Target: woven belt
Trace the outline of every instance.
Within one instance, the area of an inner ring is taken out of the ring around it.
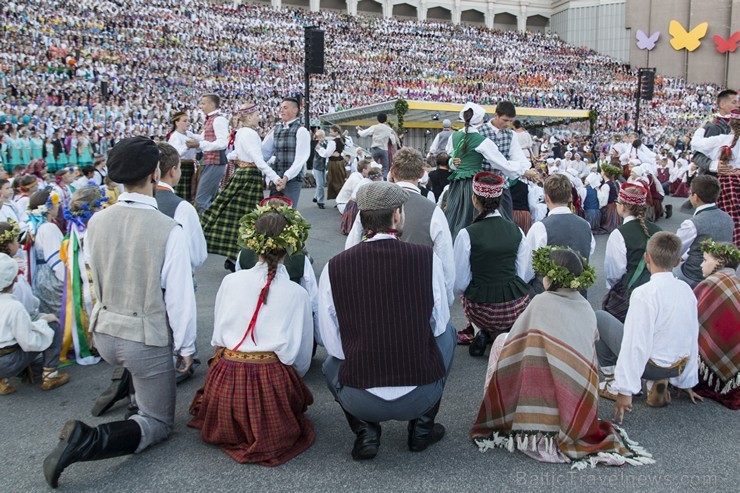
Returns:
[[[252,168],[256,167],[256,164],[254,163],[249,162],[245,162],[237,160],[236,163],[239,168]]]
[[[183,164],[194,164],[194,160],[181,160],[180,163]]]
[[[280,361],[274,352],[245,352],[233,351],[225,348],[223,352],[223,357],[228,360],[255,363],[266,363]]]
[[[689,360],[689,357],[684,357],[668,367],[664,367],[657,365],[651,358],[647,363],[656,368],[664,370],[670,370],[676,368],[678,371],[678,375],[682,374],[685,367]]]
[[[0,348],[0,356],[4,356],[12,353],[21,348],[18,344],[14,344],[16,345],[7,346],[7,347]]]

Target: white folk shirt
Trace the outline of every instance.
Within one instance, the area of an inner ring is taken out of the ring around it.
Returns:
[[[266,282],[268,269],[267,264],[259,261],[252,269],[238,271],[228,275],[223,280],[216,297],[213,337],[211,343],[214,347],[222,347],[243,352],[274,352],[283,364],[293,366],[300,376],[304,376],[310,367],[313,345],[313,323],[309,295],[305,289],[291,281],[284,265],[278,265],[275,277],[270,285],[266,303],[262,305],[256,322],[253,342],[251,337],[247,337],[239,347],[234,348],[242,339],[254,313],[260,293]]]
[[[326,350],[329,355],[341,360],[345,360],[339,327],[338,320],[333,298],[329,272],[330,263],[327,263],[320,278],[319,285],[319,328]],[[430,321],[430,325],[435,338],[439,336],[445,332],[450,318],[449,305],[447,301],[445,281],[442,260],[434,253],[433,262],[432,284],[434,303]],[[401,386],[397,387],[380,387],[365,389],[369,392],[385,400],[394,400],[414,390],[417,386]],[[372,238],[365,241],[369,242],[384,240],[398,241],[392,235],[384,234],[378,234]]]
[[[235,159],[247,163],[254,163],[266,178],[269,183],[276,183],[281,179],[264,159],[262,151],[262,143],[258,133],[254,129],[247,127],[243,127],[237,131],[235,136],[234,149],[228,156],[229,161]]]
[[[189,140],[194,140],[198,141],[202,140],[200,136],[188,131],[184,134],[177,131],[173,131],[168,139],[168,143],[174,147],[177,150],[181,160],[188,160],[193,161],[195,160],[198,149],[194,148],[188,148],[186,142]]]
[[[623,236],[619,230],[616,229],[610,233],[606,246],[604,262],[604,274],[606,278],[606,288],[610,289],[619,282],[627,271],[627,250],[625,241]],[[637,219],[633,216],[627,216],[622,223],[624,224]]]
[[[344,209],[351,198],[356,185],[360,183],[364,177],[361,172],[353,172],[345,182],[336,198],[336,202],[340,213],[344,213]]]
[[[202,265],[208,257],[207,247],[207,243],[203,233],[199,217],[194,207],[188,201],[182,201],[176,208],[173,219],[181,225],[187,239],[189,247],[190,259],[193,274]],[[159,181],[158,185],[174,193],[174,189],[169,184]]]
[[[360,137],[372,136],[371,148],[379,148],[383,150],[387,150],[388,141],[392,138],[393,131],[386,123],[378,123],[366,129],[357,131]]]
[[[27,221],[28,217],[25,211],[20,210],[13,201],[0,203],[0,221],[4,222],[8,222],[9,219],[17,223],[22,232],[26,230],[28,226]]]
[[[692,388],[698,384],[698,340],[699,330],[698,323],[697,300],[691,288],[684,282],[675,278],[669,271],[652,274],[649,282],[635,289],[630,298],[630,305],[624,325],[624,333],[615,371],[614,388],[622,395],[633,395],[641,391],[641,377],[649,360],[659,367],[668,368],[683,358],[690,357],[681,375],[670,379],[671,384],[682,389]]]
[[[182,227],[175,227],[171,230],[166,243],[164,261],[161,273],[161,287],[164,291],[164,300],[169,323],[173,336],[173,347],[176,354],[187,356],[195,353],[196,328],[197,314],[188,242]],[[157,209],[156,198],[138,193],[123,192],[119,197],[117,203],[110,207],[129,207],[143,209]]]
[[[206,116],[216,116],[213,120],[213,128],[216,139],[215,141],[209,141],[205,140],[205,132],[195,138],[199,143],[200,150],[204,152],[212,152],[224,150],[227,148],[229,140],[229,124],[227,119],[219,114],[219,110],[215,110]]]
[[[544,224],[541,222],[535,222],[532,225],[526,236],[526,241],[531,252],[548,245],[548,240],[547,231]],[[549,211],[549,215],[572,214],[569,208],[561,205],[560,207],[556,207]],[[593,234],[591,236],[590,256],[594,254],[596,243]]]
[[[437,257],[441,260],[445,281],[448,305],[452,305],[454,301],[454,295],[453,291],[455,280],[453,245],[449,224],[443,211],[436,206],[430,221],[430,237],[433,243],[432,247]],[[364,232],[359,213],[358,213],[345,243],[345,251],[361,242]],[[412,184],[407,182],[398,182],[396,183],[410,193],[420,194],[419,188]]]
[[[467,229],[461,229],[456,238],[454,244],[455,271],[456,275],[454,290],[455,295],[463,295],[472,280],[472,273],[470,261],[471,248],[470,237]],[[515,264],[516,274],[525,282],[529,282],[534,275],[531,263],[531,251],[528,245],[523,231],[519,228],[522,238],[519,244]],[[498,210],[487,215],[486,218],[495,217],[502,217]]]
[[[682,222],[676,234],[681,239],[682,243],[681,255],[684,260],[687,256],[688,251],[698,234],[694,222],[688,219]],[[711,203],[709,204],[705,204],[696,208],[692,217],[695,217],[700,212],[708,208],[715,207],[716,203]]]
[[[45,320],[32,321],[29,314],[21,303],[10,293],[0,294],[0,349],[18,344],[24,352],[40,352],[45,350],[52,344],[54,332]]]

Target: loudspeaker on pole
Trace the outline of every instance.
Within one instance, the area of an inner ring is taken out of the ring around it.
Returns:
[[[324,74],[324,31],[316,28],[306,28],[305,33],[305,70],[307,74]]]

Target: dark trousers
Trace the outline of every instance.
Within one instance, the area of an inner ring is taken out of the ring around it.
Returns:
[[[25,370],[30,367],[37,373],[40,368],[56,368],[59,364],[59,358],[62,345],[63,331],[59,323],[52,322],[48,324],[54,331],[53,339],[49,347],[43,351],[39,352],[25,352],[20,348],[6,355],[0,356],[0,378],[6,378],[18,376]]]

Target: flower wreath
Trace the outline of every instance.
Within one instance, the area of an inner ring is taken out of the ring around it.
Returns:
[[[608,175],[613,177],[621,175],[623,172],[623,170],[617,166],[615,166],[608,164],[602,164],[601,167],[601,171]]]
[[[258,207],[241,218],[238,233],[238,244],[253,251],[257,256],[276,250],[285,250],[288,256],[302,250],[308,238],[308,232],[311,226],[300,213],[291,207],[283,206],[266,205]],[[256,221],[267,212],[277,212],[285,218],[287,224],[281,233],[275,237],[269,237],[263,233],[256,233],[255,228]]]
[[[701,244],[701,250],[703,253],[707,253],[721,259],[726,259],[740,264],[740,249],[730,244],[718,243],[710,239],[706,239]]]
[[[595,271],[594,267],[589,265],[581,255],[569,248],[556,246],[545,246],[534,251],[532,260],[533,268],[536,274],[543,277],[547,276],[553,285],[566,288],[584,290],[593,285],[596,279]],[[584,270],[579,276],[576,276],[566,268],[555,264],[550,255],[553,250],[569,250],[574,252],[581,260]]]
[[[9,244],[20,236],[20,229],[19,224],[12,220],[13,219],[8,219],[8,223],[12,228],[0,234],[0,245],[5,245]]]
[[[34,209],[28,209],[28,214],[35,216],[43,217],[52,207],[60,202],[60,198],[58,194],[49,187],[46,188],[50,190],[49,195],[45,204],[40,205]]]
[[[105,202],[109,201],[104,188],[98,186],[94,181],[90,180],[86,186],[94,187],[99,189],[102,196],[93,202],[93,208],[91,211],[90,204],[84,203],[81,205],[79,210],[71,211],[68,202],[63,208],[63,215],[65,219],[74,223],[82,227],[87,223],[94,213],[94,209],[101,208]]]

